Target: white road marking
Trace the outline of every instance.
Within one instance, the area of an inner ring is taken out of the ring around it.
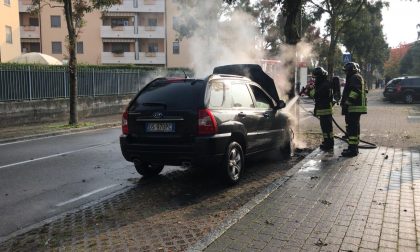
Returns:
[[[85,150],[92,149],[98,147],[108,145],[112,143],[104,143],[106,144],[101,144],[88,147],[76,150],[60,153],[43,157],[33,159],[19,162],[0,166],[0,169],[6,168],[19,165],[28,163],[42,160],[55,157],[61,156],[78,152]]]
[[[78,197],[71,199],[67,201],[56,204],[56,207],[60,207],[67,204],[74,202],[79,200],[90,196],[94,194],[108,189],[114,187],[118,185],[119,184],[115,184],[111,185],[101,188],[98,189],[82,195]]]
[[[36,135],[34,135],[34,138],[27,139],[23,140],[14,141],[12,142],[0,143],[0,146],[2,146],[14,144],[26,142],[37,140],[41,140],[55,137],[66,136],[77,134],[85,133],[89,131],[90,132],[92,132],[107,129],[105,128],[102,128],[98,129],[87,129],[82,131],[76,132],[67,133],[63,134],[51,135],[53,136],[36,137]],[[116,126],[114,127],[108,127],[111,128],[118,128],[121,126]],[[30,135],[29,137],[31,137]]]

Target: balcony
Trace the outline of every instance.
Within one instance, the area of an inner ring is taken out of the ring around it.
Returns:
[[[135,52],[111,53],[113,52],[102,52],[101,57],[101,63],[104,64],[134,64],[136,63],[135,58]]]
[[[139,1],[137,0],[122,0],[122,3],[117,5],[113,5],[113,6],[107,9],[107,12],[137,12],[140,10],[136,7],[135,6],[135,1]]]
[[[139,31],[137,35],[137,37],[142,38],[165,38],[165,30],[163,26],[139,26]]]
[[[165,4],[164,0],[122,0],[122,4],[114,5],[108,9],[106,10],[109,12],[159,12],[163,13],[165,10]],[[27,0],[22,0],[25,1]]]
[[[29,10],[32,6],[32,1],[30,0],[19,0],[19,12],[29,12]]]
[[[133,38],[135,37],[134,30],[134,26],[117,26],[113,27],[109,26],[101,26],[101,37],[104,38]]]
[[[139,2],[139,7],[142,13],[143,12],[165,12],[165,1],[163,0],[138,0]]]
[[[135,61],[135,64],[157,64],[162,65],[166,64],[165,52],[140,52],[139,55],[139,59]]]
[[[39,26],[20,26],[20,37],[23,38],[40,38],[40,31]]]

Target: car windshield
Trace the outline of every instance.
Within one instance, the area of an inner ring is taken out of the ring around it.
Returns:
[[[401,79],[394,79],[390,81],[389,81],[386,86],[387,87],[393,87],[401,81]]]

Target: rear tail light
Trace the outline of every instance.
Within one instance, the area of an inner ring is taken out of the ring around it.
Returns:
[[[212,113],[209,109],[201,109],[203,110],[199,110],[198,125],[198,134],[201,135],[212,135],[217,133],[217,123]]]
[[[396,86],[396,91],[397,93],[401,92],[401,86],[402,85],[398,84]]]
[[[122,133],[126,135],[129,133],[128,124],[128,112],[126,109],[122,116]]]

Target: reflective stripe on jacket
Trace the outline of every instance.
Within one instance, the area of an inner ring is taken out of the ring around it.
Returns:
[[[315,107],[314,112],[315,116],[330,115],[332,115],[332,89],[331,82],[327,81],[326,77],[321,79],[317,78],[315,80],[315,88],[311,90],[310,89],[309,96],[315,100]]]

